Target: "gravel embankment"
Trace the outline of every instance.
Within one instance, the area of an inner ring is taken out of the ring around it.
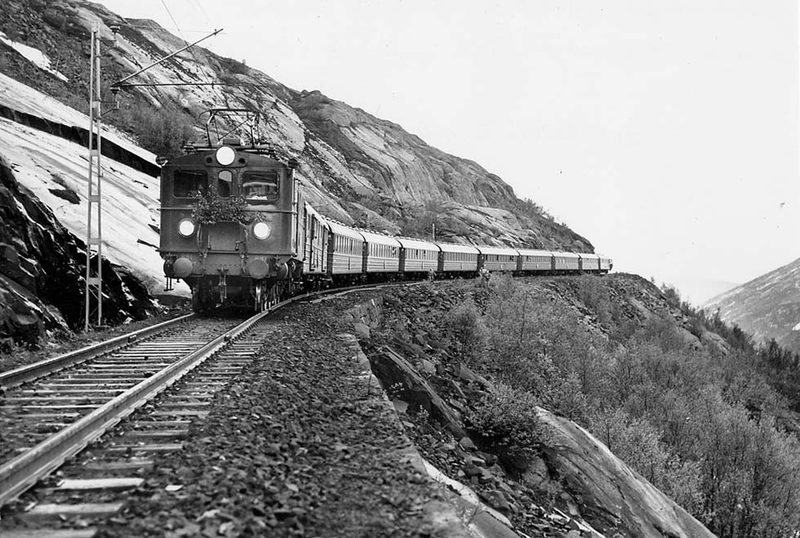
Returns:
[[[161,458],[136,496],[120,516],[101,528],[100,537],[161,536],[171,537],[206,536],[408,537],[421,536],[463,536],[455,511],[440,501],[434,483],[409,462],[408,451],[412,446],[378,387],[360,372],[351,344],[340,336],[353,330],[342,319],[344,311],[367,298],[361,293],[316,304],[298,304],[280,312],[274,322],[274,335],[261,356],[240,377],[217,395],[208,419],[194,423],[183,450]],[[176,492],[166,492],[169,485],[182,487]]]

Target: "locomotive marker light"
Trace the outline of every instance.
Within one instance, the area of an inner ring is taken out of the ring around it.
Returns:
[[[188,219],[184,219],[179,222],[178,226],[178,230],[181,236],[189,238],[195,231],[195,224],[192,220]]]
[[[227,146],[222,146],[216,151],[215,156],[217,161],[220,165],[225,166],[231,165],[234,161],[236,157],[236,153],[231,147]]]
[[[271,232],[271,228],[267,223],[263,222],[257,222],[253,227],[253,233],[256,238],[260,240],[265,240],[270,236]]]

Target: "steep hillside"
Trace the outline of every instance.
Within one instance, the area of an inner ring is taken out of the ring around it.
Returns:
[[[519,200],[507,184],[472,161],[444,154],[394,124],[313,91],[296,91],[241,63],[196,47],[140,75],[135,82],[215,82],[215,86],[138,88],[123,93],[120,110],[108,115],[108,121],[135,132],[145,109],[154,107],[164,114],[182,115],[185,122],[210,106],[226,105],[259,109],[266,119],[262,136],[301,162],[300,175],[312,201],[322,212],[340,220],[396,233],[419,234],[429,233],[435,224],[438,237],[454,241],[588,251],[593,250],[589,241],[547,217],[535,204]],[[151,21],[126,21],[99,5],[75,0],[59,0],[47,3],[37,0],[8,0],[0,24],[8,40],[39,50],[51,60],[49,69],[37,67],[7,42],[1,42],[0,70],[81,110],[86,108],[88,58],[86,54],[91,24],[99,24],[108,60],[102,63],[106,82],[111,83],[185,45]],[[115,49],[110,25],[120,26]]]
[[[748,343],[741,333],[682,304],[676,296],[635,275],[613,274],[606,276],[516,279],[494,275],[488,284],[479,282],[425,285],[385,294],[381,324],[360,334],[375,374],[414,430],[413,436],[426,459],[452,479],[468,482],[484,500],[532,536],[539,536],[529,515],[531,503],[555,507],[606,536],[698,537],[791,536],[800,523],[800,448],[797,443],[797,390],[785,391],[787,373],[797,365],[780,365]],[[463,442],[465,432],[477,448]]]
[[[800,354],[800,259],[793,262],[735,288],[710,300],[704,307],[709,313],[719,311],[720,318],[730,324],[736,324],[761,343],[774,339],[782,346]]]

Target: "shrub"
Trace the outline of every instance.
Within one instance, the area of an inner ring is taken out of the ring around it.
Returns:
[[[463,357],[468,363],[473,364],[478,361],[485,349],[486,329],[481,318],[480,312],[472,299],[468,299],[452,311],[444,319],[444,327],[454,342],[455,352]]]
[[[404,208],[403,214],[405,218],[401,225],[401,233],[407,236],[427,239],[433,237],[434,229],[437,234],[444,232],[440,226],[444,211],[444,207],[438,202],[434,200],[430,200],[420,207],[408,207]]]
[[[518,285],[512,275],[505,273],[494,273],[490,281],[490,287],[497,297],[497,300],[511,300],[518,290]]]
[[[499,460],[510,469],[525,470],[529,460],[536,455],[545,438],[544,431],[536,414],[537,400],[529,393],[517,390],[499,383],[495,392],[486,395],[471,411],[465,419],[470,431],[477,435],[484,446],[498,455]]]
[[[248,68],[246,64],[246,60],[239,61],[229,58],[220,58],[220,62],[222,69],[232,74],[248,74]]]
[[[543,402],[547,408],[552,410],[575,422],[581,423],[585,423],[590,411],[590,404],[586,395],[581,388],[581,381],[577,373],[573,371],[568,373],[566,377],[556,379],[551,385],[553,389],[546,393],[547,401]]]
[[[168,105],[158,108],[154,108],[148,103],[140,103],[129,106],[125,106],[112,116],[112,120],[115,124],[132,133],[139,145],[158,156],[173,157],[181,154],[184,145],[195,138],[195,130],[192,122],[186,115],[176,108]]]
[[[67,20],[63,14],[55,10],[51,9],[46,9],[42,15],[42,20],[49,25],[54,28],[60,31],[64,31],[67,25]]]
[[[599,277],[591,275],[586,275],[579,278],[579,286],[578,296],[582,303],[596,315],[600,324],[604,326],[610,326],[613,318],[613,311],[607,289],[600,281]]]

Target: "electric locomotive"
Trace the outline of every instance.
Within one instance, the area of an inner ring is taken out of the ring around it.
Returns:
[[[303,272],[301,254],[306,236],[304,219],[300,217],[304,202],[294,171],[298,164],[294,159],[281,159],[276,151],[258,141],[258,113],[247,110],[211,109],[206,124],[206,144],[185,146],[186,154],[163,162],[161,174],[161,219],[160,250],[169,287],[172,279],[182,279],[192,288],[194,311],[202,311],[224,302],[253,306],[262,311],[290,289],[292,278]],[[218,127],[231,116],[246,118],[227,131]],[[241,140],[242,131],[232,136],[245,123],[249,125],[248,140]]]

